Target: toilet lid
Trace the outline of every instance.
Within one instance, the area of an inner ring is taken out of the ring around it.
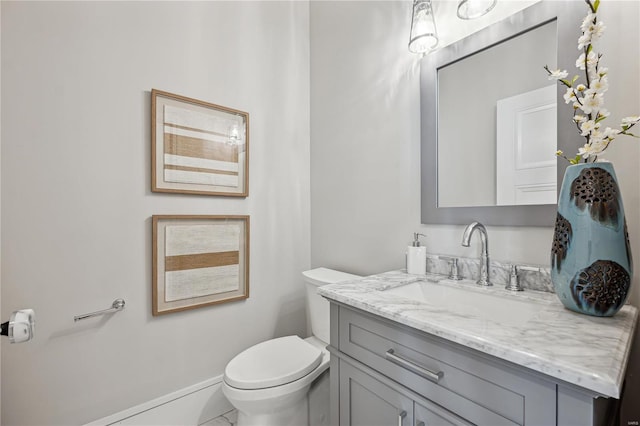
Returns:
[[[243,351],[231,360],[226,367],[224,381],[231,386],[240,389],[258,389],[272,387],[295,381],[311,372],[322,362],[322,352],[318,349],[297,336],[287,336],[260,343]]]

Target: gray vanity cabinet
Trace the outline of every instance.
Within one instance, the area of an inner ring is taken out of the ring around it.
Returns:
[[[334,302],[331,306],[331,390],[332,424],[343,426],[402,425],[406,426],[439,425],[536,425],[593,424],[594,395],[573,395],[581,401],[583,410],[579,413],[573,409],[579,405],[558,406],[568,388],[563,384],[519,366],[498,359],[395,322]]]
[[[447,411],[440,407],[401,389],[398,385],[382,377],[375,377],[343,360],[340,364],[340,376],[339,381],[340,393],[348,396],[349,404],[340,404],[340,424],[347,424],[353,426],[387,426],[391,425],[412,426],[471,426],[472,424]]]

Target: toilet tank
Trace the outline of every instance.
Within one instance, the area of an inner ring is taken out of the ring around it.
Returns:
[[[329,343],[329,328],[330,317],[329,302],[317,293],[318,287],[329,284],[361,278],[360,276],[322,267],[302,272],[306,286],[308,321],[310,322],[312,334],[326,343]]]

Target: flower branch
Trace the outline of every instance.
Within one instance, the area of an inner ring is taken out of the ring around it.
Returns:
[[[585,137],[586,143],[580,148],[576,157],[569,159],[560,150],[555,154],[562,157],[572,164],[594,161],[601,155],[618,135],[623,135],[639,137],[628,131],[640,121],[640,116],[631,116],[623,118],[618,129],[608,127],[602,128],[602,123],[610,114],[604,107],[604,94],[608,89],[608,69],[601,65],[602,54],[594,52],[594,43],[601,38],[605,28],[604,23],[598,19],[597,13],[601,0],[585,0],[589,8],[589,12],[585,17],[580,27],[582,34],[578,40],[578,50],[582,51],[575,64],[576,68],[584,71],[584,84],[579,82],[580,76],[576,75],[571,80],[567,79],[569,73],[565,70],[551,70],[548,66],[544,67],[550,80],[556,80],[567,88],[564,98],[566,104],[572,103],[574,110],[573,120],[581,136]]]

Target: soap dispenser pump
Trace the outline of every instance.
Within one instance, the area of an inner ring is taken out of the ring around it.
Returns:
[[[406,260],[407,274],[419,274],[423,275],[426,274],[426,247],[421,246],[419,239],[420,236],[426,237],[426,235],[419,233],[414,233],[414,239],[411,245],[407,249]]]

